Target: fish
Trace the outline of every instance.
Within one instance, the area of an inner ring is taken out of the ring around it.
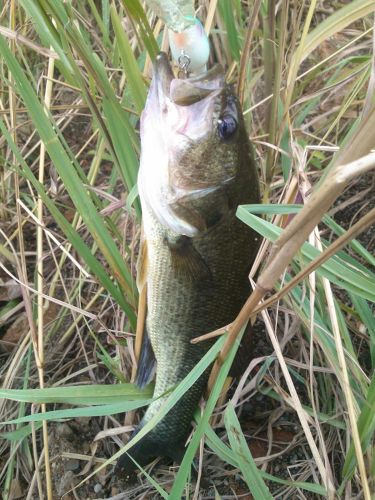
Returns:
[[[141,295],[146,290],[146,315],[136,383],[142,387],[149,382],[156,359],[156,377],[153,402],[149,406],[136,430],[135,434],[161,409],[172,389],[193,369],[212,345],[212,340],[191,344],[192,339],[230,324],[235,318],[250,293],[249,271],[259,246],[257,234],[235,216],[238,205],[259,203],[259,182],[251,144],[247,134],[241,109],[232,86],[226,83],[223,69],[218,64],[204,74],[183,79],[175,78],[166,54],[161,52],[155,60],[153,77],[141,119],[141,152],[138,186],[143,216],[141,246],[139,254],[137,283]],[[144,466],[156,457],[166,457],[176,462],[181,461],[195,411],[204,392],[209,374],[207,370],[155,427],[128,451],[139,465]],[[130,472],[136,466],[126,453],[118,461],[118,469]]]

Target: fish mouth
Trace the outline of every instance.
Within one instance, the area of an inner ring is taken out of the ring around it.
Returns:
[[[203,74],[183,79],[175,78],[166,53],[160,52],[156,58],[154,66],[154,77],[159,93],[170,99],[175,104],[181,106],[189,106],[217,93],[224,87],[224,73],[221,65],[216,65],[212,68]]]

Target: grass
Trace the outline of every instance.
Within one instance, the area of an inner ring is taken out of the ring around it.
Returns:
[[[70,2],[11,0],[0,11],[0,162],[0,422],[0,483],[4,498],[53,497],[61,487],[60,460],[75,451],[83,474],[74,482],[78,497],[95,497],[94,484],[101,483],[102,495],[112,496],[107,480],[111,475],[110,459],[124,453],[122,435],[138,419],[132,410],[148,404],[153,390],[141,392],[128,384],[134,362],[134,338],[138,297],[135,272],[141,217],[136,183],[140,145],[136,126],[147,94],[152,59],[165,42],[163,25],[140,0]],[[179,471],[162,467],[157,470],[146,469],[138,485],[125,491],[128,499],[157,491],[164,498],[199,498],[208,487],[208,498],[251,492],[254,498],[367,498],[374,487],[375,460],[373,451],[375,423],[374,233],[370,226],[354,239],[349,227],[364,218],[373,206],[372,173],[353,179],[295,256],[274,287],[275,295],[259,313],[267,335],[258,335],[254,357],[241,379],[231,388],[228,404],[219,399],[231,359],[223,365],[201,414]],[[211,34],[212,57],[226,66],[230,79],[237,84],[259,168],[264,205],[239,208],[238,216],[266,238],[251,272],[262,271],[271,243],[307,201],[312,187],[322,190],[334,165],[351,163],[368,154],[375,144],[373,0],[318,2],[231,1],[198,0],[199,14]],[[68,450],[53,436],[62,428],[61,417],[82,429],[89,418],[91,429],[85,439],[93,443],[94,460],[78,447]],[[167,406],[149,425],[150,429],[214,359],[224,342],[221,337],[207,356],[171,394]],[[329,246],[347,233],[346,244],[327,259]],[[191,478],[191,467],[198,450],[198,481]]]

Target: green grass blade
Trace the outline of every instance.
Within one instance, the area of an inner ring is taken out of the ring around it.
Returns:
[[[111,42],[109,36],[109,28],[107,20],[105,16],[102,17],[99,12],[94,2],[94,0],[88,0],[88,3],[90,7],[91,11],[100,30],[105,46],[109,49],[111,48]],[[109,5],[105,2],[102,2],[102,6]],[[105,10],[105,6],[104,9],[102,10]]]
[[[364,454],[373,443],[375,432],[375,377],[373,377],[365,400],[363,404],[361,413],[358,420],[358,429],[363,452]],[[342,471],[342,473],[346,480],[350,479],[354,473],[357,461],[353,443],[352,442],[346,457]]]
[[[255,500],[271,500],[273,498],[264,482],[262,477],[255,463],[243,434],[232,404],[229,401],[224,416],[224,421],[227,432],[228,433],[229,441],[237,459],[239,467],[248,486]]]
[[[207,440],[207,444],[212,450],[215,453],[224,461],[236,468],[239,468],[238,459],[238,454],[225,444],[221,440],[210,426],[205,431]],[[282,479],[258,469],[258,471],[263,479],[295,488],[299,488],[325,497],[327,493],[324,487],[318,484],[296,481],[290,481]]]
[[[304,44],[302,60],[306,58],[313,50],[330,37],[336,33],[342,30],[347,26],[375,11],[375,6],[373,0],[352,0],[352,1],[340,9],[336,11],[317,25],[307,36]]]
[[[143,390],[139,389],[135,384],[126,383],[124,384],[98,385],[68,386],[70,387],[54,387],[42,389],[27,389],[23,390],[9,389],[0,389],[0,398],[23,402],[27,402],[37,404],[46,403],[58,403],[78,405],[79,404],[101,405],[111,403],[117,403],[126,400],[139,400],[151,398],[153,393],[153,388],[150,386]]]
[[[138,27],[139,31],[139,37],[141,41],[144,45],[148,53],[152,60],[154,60],[159,51],[159,48],[147,19],[145,12],[139,0],[122,0],[122,3],[130,17],[132,18]]]
[[[162,498],[167,499],[168,497],[168,493],[154,480],[152,476],[150,476],[144,468],[130,455],[128,455],[129,457],[139,469],[149,482],[152,485]]]
[[[131,46],[122,26],[121,21],[113,4],[111,7],[111,18],[118,45],[120,55],[124,68],[129,87],[136,109],[140,114],[143,109],[146,97],[146,87]]]
[[[138,141],[127,117],[125,113],[118,102],[103,98],[103,112],[105,116],[108,129],[115,150],[120,172],[129,191],[133,189],[136,184],[139,163],[137,155],[133,144]],[[141,211],[139,200],[135,200],[134,205],[138,216],[140,217]]]
[[[148,400],[130,401],[119,403],[69,409],[49,411],[43,413],[39,413],[3,422],[0,422],[0,424],[6,425],[29,422],[40,422],[44,420],[48,421],[66,418],[91,417],[98,416],[107,416],[130,411],[149,405],[152,401],[152,399],[146,399]]]
[[[350,243],[351,248],[361,257],[367,261],[371,265],[375,267],[375,256],[373,255],[356,240],[352,240]],[[333,231],[334,231],[336,235],[340,236],[345,233],[345,230],[330,217],[326,215],[323,219],[323,222]]]
[[[362,321],[366,327],[369,335],[369,342],[371,361],[371,366],[375,368],[375,327],[374,314],[372,310],[368,304],[365,300],[353,294],[349,294],[354,307]]]
[[[0,433],[0,436],[4,439],[8,440],[9,441],[17,442],[21,441],[32,433],[33,427],[34,426],[35,431],[36,431],[42,427],[42,422],[37,423],[25,425],[14,431]]]
[[[327,278],[334,283],[346,290],[368,300],[375,302],[375,276],[369,271],[354,271],[346,265],[344,261],[336,256],[329,259],[325,262],[317,269],[317,273]],[[240,206],[237,211],[237,217],[269,240],[274,241],[281,235],[282,229],[265,220],[259,218],[250,213],[252,209],[250,205]],[[304,261],[308,263],[318,256],[321,252],[308,243],[304,243],[301,250]]]
[[[241,47],[240,43],[238,30],[236,24],[232,2],[228,2],[227,0],[220,0],[218,6],[220,14],[225,26],[227,36],[228,44],[231,55],[234,60],[238,62],[240,59],[240,53]]]

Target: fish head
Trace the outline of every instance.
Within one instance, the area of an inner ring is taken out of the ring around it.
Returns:
[[[192,237],[207,230],[211,221],[215,221],[223,210],[228,206],[228,194],[238,179],[239,171],[243,162],[240,158],[244,148],[248,143],[241,112],[232,87],[225,83],[223,68],[218,65],[202,75],[184,79],[175,79],[166,55],[162,53],[157,57],[154,67],[154,75],[141,119],[141,158],[138,182],[142,206],[151,210],[159,222],[168,229],[177,234]]]

